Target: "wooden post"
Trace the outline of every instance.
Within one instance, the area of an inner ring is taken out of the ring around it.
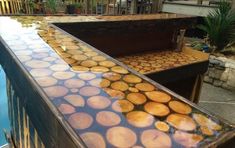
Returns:
[[[131,14],[136,14],[137,9],[136,8],[137,4],[137,0],[132,0],[131,3],[131,11],[130,9]]]
[[[162,10],[163,0],[153,0],[152,3],[152,13],[156,13],[161,11]]]

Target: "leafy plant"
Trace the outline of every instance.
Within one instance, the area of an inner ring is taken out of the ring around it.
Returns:
[[[78,2],[74,4],[75,6],[75,8],[80,9],[82,9],[82,4]]]
[[[204,24],[198,26],[199,28],[207,33],[208,37],[209,44],[217,50],[221,51],[222,50],[227,46],[235,41],[235,12],[231,7],[230,3],[229,3],[224,0],[222,0],[219,5],[217,9],[216,7],[215,10],[211,11],[208,16],[204,18]]]
[[[47,0],[46,4],[47,8],[52,12],[50,13],[56,13],[56,11],[57,1],[55,0]]]

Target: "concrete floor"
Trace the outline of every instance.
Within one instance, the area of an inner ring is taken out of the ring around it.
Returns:
[[[217,87],[211,85],[204,82],[201,95],[199,105],[200,106],[213,113],[235,124],[235,91],[230,91]]]

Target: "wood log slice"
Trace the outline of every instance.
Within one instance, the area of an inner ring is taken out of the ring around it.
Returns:
[[[176,131],[174,135],[173,136],[174,140],[178,143],[184,146],[185,147],[197,147],[197,144],[204,139],[203,138],[203,137],[199,135],[195,134],[188,133],[180,131]]]
[[[134,86],[141,91],[152,91],[156,88],[154,86],[148,83],[139,83]]]
[[[214,135],[214,131],[208,127],[202,126],[201,125],[200,129],[203,134],[209,136],[213,136]]]
[[[96,61],[100,62],[98,61],[102,61],[106,60],[106,57],[102,56],[98,55],[100,56],[94,56],[93,55],[92,60]]]
[[[108,107],[111,103],[111,102],[107,97],[101,96],[93,96],[89,98],[88,98],[87,102],[88,106],[89,106],[94,109],[103,109]]]
[[[36,60],[30,60],[32,61],[28,61],[24,64],[27,66],[31,68],[45,68],[50,66],[50,63],[44,61]]]
[[[71,72],[54,72],[52,75],[56,78],[60,80],[64,80],[69,79],[75,76],[75,73]]]
[[[188,105],[182,102],[178,101],[170,101],[169,103],[169,107],[174,111],[177,113],[184,114],[188,114],[192,112],[192,108]]]
[[[119,126],[115,127],[113,127],[107,130],[106,137],[108,142],[114,146],[115,147],[132,147],[137,141],[137,137],[135,133],[130,129],[125,127]]]
[[[145,111],[153,115],[161,117],[168,115],[170,112],[169,108],[165,105],[160,103],[153,102],[149,102],[145,104],[144,107]]]
[[[128,112],[134,109],[134,105],[130,102],[126,100],[119,100],[115,101],[112,105],[112,109],[116,111],[117,112]]]
[[[79,55],[83,54],[83,52],[79,50],[75,49],[68,49],[66,46],[67,50],[66,52],[72,55]]]
[[[68,93],[68,89],[62,86],[50,86],[52,87],[48,87],[44,88],[44,90],[49,97],[53,97],[51,98],[49,99],[53,99],[55,97],[61,97],[67,94]]]
[[[144,95],[140,93],[130,93],[127,95],[127,99],[134,104],[139,105],[145,103],[147,100],[145,96],[146,95]]]
[[[111,85],[111,88],[117,90],[124,91],[128,90],[129,87],[128,84],[122,81],[115,81],[117,82],[113,82]]]
[[[113,72],[107,72],[109,73],[105,73],[104,72],[103,77],[111,81],[117,81],[121,79],[121,75]]]
[[[109,86],[110,85],[110,81],[106,79],[102,79],[98,78],[96,79],[92,79],[94,80],[89,81],[89,84],[93,86],[100,87],[104,88]]]
[[[163,132],[159,131],[155,129],[148,129],[150,130],[145,130],[141,135],[141,141],[144,146],[144,147],[149,148],[170,148],[171,146],[171,140],[169,136]]]
[[[96,77],[96,75],[92,73],[80,73],[82,74],[78,74],[78,77],[83,80],[90,80]]]
[[[110,69],[114,72],[116,72],[121,74],[125,74],[129,73],[128,70],[127,70],[124,68],[120,66],[115,66]]]
[[[55,85],[57,82],[57,80],[51,77],[37,77],[39,78],[35,78],[35,79],[40,86],[45,87]]]
[[[72,64],[76,62],[77,61],[71,58],[63,58],[64,61],[69,64]]]
[[[54,71],[65,71],[70,68],[69,67],[67,64],[66,64],[55,64],[49,67],[49,68]]]
[[[127,113],[126,118],[129,124],[133,125],[133,126],[142,128],[145,127],[151,126],[153,124],[154,118],[153,116],[145,112],[141,111],[134,111]]]
[[[93,51],[90,51],[83,53],[89,57],[92,57],[98,55],[98,53]]]
[[[96,62],[92,60],[86,60],[82,62],[81,61],[81,66],[88,67],[90,67],[97,66],[97,62]]]
[[[87,60],[88,57],[84,55],[79,54],[77,55],[73,55],[72,58],[78,61],[82,61]]]
[[[104,88],[104,90],[111,98],[116,99],[122,99],[126,96],[125,95],[123,92],[116,90],[115,90],[108,88]]]
[[[222,126],[213,121],[207,117],[201,114],[194,113],[193,116],[194,119],[200,126],[207,127],[213,130],[221,130],[222,128]]]
[[[105,111],[100,111],[100,112],[96,114],[96,120],[100,125],[105,126],[113,126],[118,125],[121,121],[121,119],[118,114],[114,113],[115,112]]]
[[[93,119],[91,115],[88,114],[83,112],[78,112],[80,113],[75,113],[71,115],[68,119],[68,121],[73,128],[78,129],[85,129],[89,128],[92,124],[93,123]]]
[[[23,55],[19,56],[17,56],[21,62],[25,62],[31,60],[33,58],[31,56]]]
[[[196,124],[192,118],[186,115],[178,114],[170,114],[167,118],[166,120],[169,124],[177,129],[187,131],[192,131],[196,129]]]
[[[125,75],[123,78],[123,80],[129,83],[139,83],[143,80],[137,76],[130,74],[129,75]]]
[[[70,80],[66,80],[64,83],[64,85],[68,88],[79,88],[85,85],[85,82],[83,80],[75,79],[68,79]]]
[[[93,66],[95,67],[91,67],[90,70],[93,72],[108,72],[110,70],[108,68],[101,66]]]
[[[90,86],[84,86],[86,87],[82,87],[79,91],[79,94],[85,96],[94,96],[99,94],[100,93],[100,89],[96,87]]]
[[[127,89],[131,92],[135,92],[136,93],[140,91],[136,88],[134,87],[130,87]]]
[[[103,135],[98,134],[100,133],[91,132],[87,132],[82,134],[81,133],[81,138],[88,148],[106,148],[106,144],[102,136]]]
[[[85,72],[89,71],[89,68],[82,66],[72,66],[72,68],[74,71]]]
[[[156,123],[154,124],[157,129],[164,132],[168,132],[170,128],[168,124],[162,121],[156,121],[158,122],[154,122]]]
[[[72,105],[76,107],[84,107],[85,106],[85,102],[83,97],[79,95],[68,95],[63,98]]]
[[[171,100],[171,96],[163,92],[159,91],[150,91],[152,92],[147,92],[145,93],[148,98],[153,101],[163,103],[169,102]]]
[[[64,114],[70,114],[75,112],[75,108],[72,106],[68,104],[61,104],[58,108],[61,113]]]
[[[107,61],[103,61],[99,62],[99,65],[102,66],[110,68],[116,65],[114,62],[106,60]]]

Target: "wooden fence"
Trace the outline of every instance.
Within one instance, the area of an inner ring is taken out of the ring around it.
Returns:
[[[29,5],[29,1],[25,0],[0,0],[0,15],[16,14],[17,14],[21,13],[22,10],[26,11],[22,13],[31,14],[30,13],[32,12],[30,7]]]

